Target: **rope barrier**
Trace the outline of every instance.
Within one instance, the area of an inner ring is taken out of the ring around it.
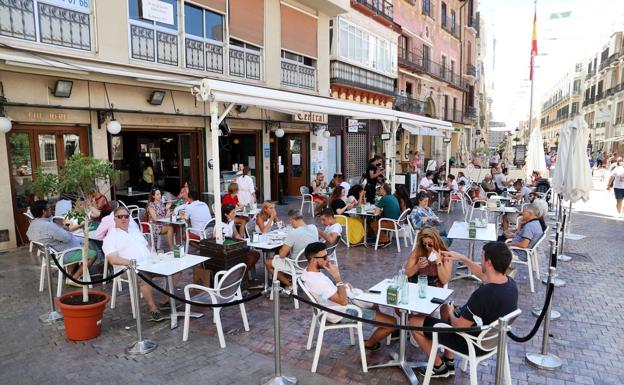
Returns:
[[[199,302],[191,301],[184,298],[178,296],[163,289],[141,273],[142,272],[137,272],[137,275],[145,282],[153,288],[163,294],[176,300],[192,306],[205,307],[211,308],[226,307],[232,306],[248,302],[262,296],[262,293],[257,293],[251,296],[238,300],[221,304],[215,304]]]
[[[127,268],[125,268],[118,272],[112,275],[102,279],[88,282],[78,280],[69,274],[59,263],[55,255],[50,252],[50,256],[54,262],[58,269],[65,277],[69,279],[73,282],[84,286],[89,285],[93,285],[111,281],[115,278],[126,272]]]
[[[521,337],[514,334],[510,331],[507,332],[507,334],[513,341],[521,343],[527,342],[533,338],[539,329],[546,315],[547,309],[550,304],[554,290],[555,285],[551,282],[548,288],[546,300],[539,316],[538,317],[534,326],[527,336]]]
[[[435,332],[442,333],[456,333],[460,332],[471,333],[479,332],[490,329],[492,327],[485,325],[482,327],[474,326],[476,327],[462,328],[432,327],[401,325],[387,323],[374,320],[370,320],[355,316],[332,309],[316,303],[293,293],[290,293],[290,296],[300,301],[318,309],[359,322],[365,323],[385,328],[401,329],[411,331]]]

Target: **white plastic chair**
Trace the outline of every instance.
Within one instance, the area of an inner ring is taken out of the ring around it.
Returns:
[[[214,226],[215,220],[213,216],[206,224],[203,229],[199,230],[186,226],[185,230],[186,240],[185,251],[189,252],[188,251],[190,242],[197,243],[204,239],[208,238],[208,233],[207,231],[210,226]],[[191,235],[196,235],[200,239],[195,239],[191,238]]]
[[[320,355],[325,330],[348,329],[349,331],[350,340],[351,346],[355,344],[353,331],[357,331],[359,349],[363,372],[367,372],[368,370],[361,322],[332,323],[327,321],[327,317],[328,313],[317,308],[313,308],[313,315],[306,347],[307,351],[311,349],[317,323],[319,328],[314,357],[312,365],[311,372],[316,372]],[[305,286],[305,282],[299,277],[299,285],[310,301],[318,303],[316,299],[309,292]],[[349,304],[346,308],[355,310],[358,317],[362,317],[362,310],[356,306]]]
[[[350,245],[348,236],[349,234],[348,217],[344,215],[335,214],[334,217],[336,220],[336,222],[340,224],[343,228],[344,229],[342,233],[345,236],[341,236],[341,240],[349,249]]]
[[[512,252],[512,259],[511,264],[517,264],[526,265],[528,270],[529,279],[531,292],[534,293],[534,283],[533,272],[535,272],[537,281],[540,279],[539,268],[539,257],[538,248],[542,242],[546,239],[549,228],[547,226],[543,233],[533,247],[529,248],[523,248],[515,246],[509,246],[509,248]],[[519,257],[514,251],[519,251],[523,252],[527,257],[527,261],[522,261]],[[507,239],[507,243],[511,242],[511,239]]]
[[[498,331],[495,327],[499,324],[497,320],[490,324],[491,328],[484,330],[476,336],[465,333],[456,333],[460,336],[464,338],[468,347],[468,354],[461,353],[439,342],[437,332],[432,332],[432,343],[431,352],[428,361],[426,373],[423,381],[423,385],[429,385],[433,370],[434,362],[440,348],[450,351],[463,359],[462,371],[466,371],[468,362],[470,365],[470,385],[478,385],[477,368],[479,363],[497,354],[498,336]],[[504,376],[506,385],[511,385],[511,378],[508,353],[506,353],[504,360]],[[510,325],[521,315],[521,310],[517,309],[503,317]],[[438,323],[434,327],[452,327],[445,323]],[[476,354],[476,348],[483,350],[486,354],[478,355]]]
[[[113,287],[111,295],[110,308],[114,309],[116,305],[117,292],[122,290],[122,282],[128,284],[128,289],[130,296],[131,307],[133,318],[136,318],[137,302],[134,291],[130,285],[130,272],[126,270],[127,278],[122,278],[123,274],[119,276],[114,278],[113,283]],[[112,266],[115,274],[123,268],[120,266]]]
[[[313,200],[313,196],[309,193],[309,189],[305,186],[301,186],[300,188],[300,192],[302,197],[302,200],[300,209],[300,213],[303,215],[304,206],[307,204],[310,206],[310,212],[311,216],[314,216],[314,209],[315,203]]]
[[[339,240],[337,240],[337,242],[332,246],[328,246],[326,251],[327,251],[328,260],[334,263],[337,268],[338,266],[338,262],[336,250],[339,242]]]
[[[298,290],[297,279],[303,272],[307,266],[307,260],[304,253],[306,249],[302,249],[294,259],[289,257],[284,259],[285,265],[284,271],[276,268],[273,273],[277,275],[279,271],[292,277],[292,291],[295,295],[298,294]],[[299,303],[297,299],[293,298],[294,304],[295,309],[299,309]],[[273,293],[271,290],[270,299],[273,300]],[[277,253],[273,258],[281,258]]]
[[[221,304],[243,299],[240,287],[242,280],[245,275],[246,267],[245,263],[240,263],[226,271],[220,271],[215,274],[214,279],[214,288],[210,288],[195,284],[187,284],[184,289],[185,299],[196,302],[216,304]],[[222,307],[213,307],[213,321],[216,325],[220,345],[221,349],[226,347],[220,314]],[[187,341],[189,332],[189,324],[191,305],[185,304],[185,313],[183,335],[183,341]],[[242,302],[239,306],[245,331],[250,331],[244,304]],[[196,289],[204,292],[193,296],[190,294],[190,289]]]
[[[399,235],[404,232],[404,241],[405,247],[408,247],[408,237],[412,237],[412,227],[410,222],[408,222],[407,218],[411,209],[406,209],[399,217],[397,220],[395,220],[388,218],[380,218],[378,221],[378,228],[375,245],[375,251],[378,247],[381,231],[387,231],[394,235],[396,239],[398,251],[401,252]],[[383,228],[382,225],[385,222],[389,223],[393,227],[387,228]]]
[[[80,260],[67,264],[63,262],[65,255],[71,252],[77,251],[82,252],[82,246],[78,247],[72,248],[59,252],[49,246],[50,260],[50,268],[57,270],[58,274],[57,281],[57,289],[56,296],[60,297],[62,293],[63,283],[63,274],[59,271],[57,266],[51,259],[53,254],[57,260],[65,269],[69,266],[81,263],[82,261]],[[39,290],[40,292],[44,290],[44,285],[46,277],[46,260],[44,256],[45,251],[45,247],[42,243],[34,241],[30,241],[37,249],[37,255],[41,257],[41,262],[40,279]],[[87,270],[87,277],[83,277],[83,281],[89,281],[90,279]]]
[[[33,215],[30,213],[30,209],[29,207],[27,211],[22,214],[25,216],[26,216],[29,224],[30,226],[30,224],[34,219]],[[33,249],[33,243],[31,240],[29,243],[29,252],[32,253]]]

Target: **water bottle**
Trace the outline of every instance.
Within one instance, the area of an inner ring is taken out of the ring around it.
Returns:
[[[404,268],[402,268],[399,274],[401,274],[399,276],[401,281],[400,292],[400,299],[399,303],[405,305],[409,304],[409,288],[408,279]]]

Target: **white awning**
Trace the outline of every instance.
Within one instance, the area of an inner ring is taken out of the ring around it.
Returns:
[[[304,112],[311,112],[343,116],[359,119],[369,119],[411,124],[418,127],[425,127],[451,130],[452,126],[450,122],[369,105],[337,100],[330,98],[274,89],[265,87],[224,81],[212,79],[203,79],[193,91],[203,100],[227,103],[233,103],[275,110],[286,110]]]
[[[425,127],[417,127],[406,123],[402,123],[402,128],[406,130],[413,135],[425,136],[444,137],[444,133],[439,130],[435,128]]]

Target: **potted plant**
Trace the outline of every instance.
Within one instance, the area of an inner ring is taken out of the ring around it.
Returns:
[[[41,195],[50,195],[58,193],[69,192],[76,194],[82,204],[75,204],[73,209],[67,214],[66,218],[76,220],[82,225],[83,237],[82,259],[83,279],[88,276],[88,252],[90,221],[88,210],[93,197],[99,191],[98,186],[107,182],[118,173],[113,167],[112,163],[104,159],[97,159],[77,153],[66,160],[58,175],[44,172],[41,168],[37,171],[37,178],[33,183],[34,191]],[[63,313],[67,337],[72,340],[84,340],[97,337],[101,329],[101,322],[104,309],[110,298],[107,293],[89,289],[84,284],[81,291],[76,291],[65,294],[55,300],[57,304]]]

